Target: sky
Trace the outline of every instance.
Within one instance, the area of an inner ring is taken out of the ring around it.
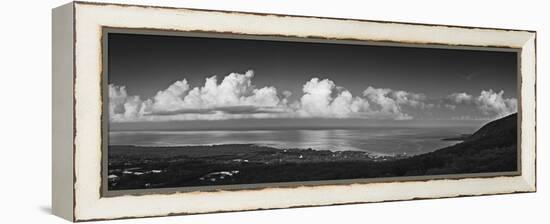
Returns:
[[[502,52],[360,45],[231,39],[127,34],[116,34],[110,33],[108,39],[109,116],[111,125],[117,127],[168,127],[186,125],[192,128],[204,126],[260,126],[264,124],[295,126],[351,126],[361,124],[383,125],[416,124],[447,124],[451,121],[477,123],[501,117],[517,111],[516,87],[517,57],[515,52]]]

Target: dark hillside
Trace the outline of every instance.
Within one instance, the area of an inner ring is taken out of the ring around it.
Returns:
[[[485,138],[490,138],[513,137],[517,137],[517,113],[514,113],[503,118],[496,120],[492,121],[485,125],[468,138],[467,141],[473,141]]]
[[[429,153],[409,158],[402,161],[395,161],[399,174],[443,174],[466,173],[517,171],[517,113],[488,123],[462,142],[458,144]]]

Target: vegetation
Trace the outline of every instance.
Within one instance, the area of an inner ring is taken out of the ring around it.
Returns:
[[[216,185],[306,181],[385,177],[415,176],[442,174],[457,174],[517,171],[517,113],[503,118],[489,123],[470,136],[461,136],[463,142],[433,152],[410,157],[403,156],[385,157],[375,156],[366,152],[348,151],[338,152],[296,149],[284,150],[254,145],[232,145],[163,147],[109,146],[109,190]]]

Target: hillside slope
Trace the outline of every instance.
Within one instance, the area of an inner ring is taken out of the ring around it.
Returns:
[[[395,166],[400,167],[396,170],[397,174],[408,175],[431,174],[446,174],[467,173],[490,172],[517,171],[517,113],[505,117],[488,123],[462,142],[433,152],[409,158],[402,161],[395,161]]]

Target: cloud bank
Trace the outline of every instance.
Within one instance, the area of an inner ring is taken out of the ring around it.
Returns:
[[[501,117],[517,111],[517,100],[510,98],[503,98],[504,90],[497,93],[491,89],[488,91],[483,90],[480,95],[476,99],[476,103],[481,111],[486,115],[496,114],[499,117]]]
[[[492,118],[496,118],[505,116],[509,114],[517,112],[517,99],[513,98],[503,98],[504,91],[495,92],[491,89],[487,90],[482,90],[479,96],[475,97],[466,93],[454,93],[446,97],[447,102],[445,106],[454,110],[458,105],[474,105],[484,115],[488,116]]]
[[[287,90],[280,91],[273,86],[255,87],[252,82],[255,73],[250,70],[243,74],[232,73],[224,77],[220,82],[216,76],[207,77],[202,86],[191,87],[186,79],[178,80],[163,90],[159,90],[153,97],[144,100],[139,96],[129,96],[125,86],[109,85],[109,113],[111,122],[152,121],[191,120],[213,120],[255,118],[348,118],[404,120],[413,119],[409,111],[423,111],[442,107],[453,110],[460,106],[469,105],[475,105],[480,112],[487,116],[503,116],[517,111],[517,103],[514,98],[503,98],[504,91],[483,90],[479,96],[475,97],[466,93],[453,93],[440,100],[428,97],[424,94],[386,88],[379,88],[367,86],[360,95],[353,95],[350,91],[328,79],[313,78],[302,85],[302,94],[293,93]],[[295,100],[291,102],[290,96],[297,95]]]

